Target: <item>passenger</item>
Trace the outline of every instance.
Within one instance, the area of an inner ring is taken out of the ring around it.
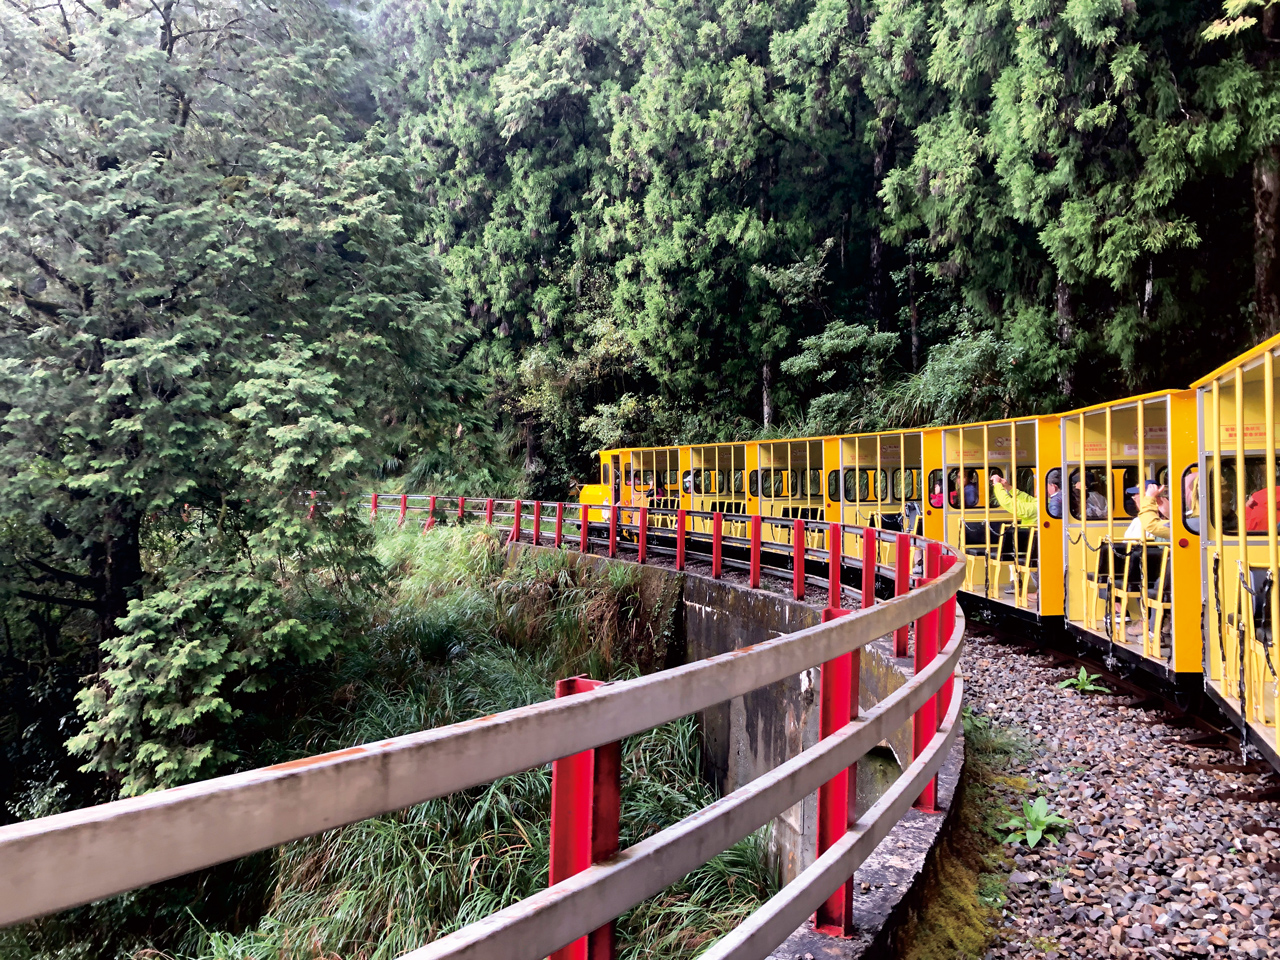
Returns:
[[[1096,490],[1089,490],[1085,497],[1085,520],[1099,520],[1106,519],[1108,515],[1106,495]],[[1083,486],[1082,480],[1077,479],[1074,486],[1075,494],[1074,500],[1077,506],[1077,514],[1080,496]]]
[[[1245,501],[1245,514],[1246,532],[1252,533],[1268,531],[1267,489],[1263,488],[1251,493]],[[1276,500],[1278,519],[1280,517],[1280,487],[1271,487],[1272,495]],[[1277,523],[1280,527],[1280,518]]]
[[[973,508],[978,506],[979,497],[978,474],[976,470],[969,470],[966,474],[964,489],[964,500],[966,508]]]
[[[943,493],[941,481],[935,482],[933,491],[930,496],[929,501],[931,505],[936,508],[941,508],[943,505]]]
[[[1198,468],[1193,468],[1184,478],[1184,489],[1183,493],[1184,511],[1185,516],[1189,518],[1198,518],[1200,513],[1200,489]]]
[[[1050,517],[1057,519],[1062,518],[1062,505],[1061,472],[1057,467],[1047,472],[1045,486],[1047,497],[1047,510]]]
[[[1012,483],[1004,478],[1000,471],[993,469],[991,476],[993,492],[999,506],[1014,516],[1019,524],[1035,524],[1038,519],[1038,504],[1034,497],[1014,487]]]
[[[1149,481],[1142,495],[1137,515],[1131,522],[1124,533],[1124,539],[1129,541],[1148,540],[1170,540],[1171,530],[1169,521],[1170,511],[1170,504],[1166,488]]]

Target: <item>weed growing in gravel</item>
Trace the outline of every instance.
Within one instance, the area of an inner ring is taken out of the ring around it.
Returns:
[[[956,801],[959,805],[957,827],[942,840],[943,845],[927,863],[922,912],[911,921],[901,941],[907,944],[904,960],[979,960],[996,935],[1001,910],[1007,900],[1006,885],[1008,866],[996,826],[1011,813],[996,794],[996,786],[1010,781],[1002,772],[1012,760],[1026,751],[1025,741],[1017,731],[995,725],[989,718],[966,707],[962,711],[965,736],[965,766]]]
[[[1056,685],[1061,689],[1073,689],[1079,692],[1091,692],[1112,693],[1110,689],[1104,685],[1097,683],[1102,675],[1089,673],[1082,665],[1077,676],[1065,679]]]
[[[1023,816],[1010,818],[1007,822],[999,825],[1002,830],[1011,831],[1005,839],[1004,843],[1024,843],[1030,848],[1034,848],[1041,839],[1048,834],[1052,840],[1054,834],[1063,834],[1070,825],[1070,821],[1049,810],[1047,798],[1040,796],[1033,802],[1022,801]]]

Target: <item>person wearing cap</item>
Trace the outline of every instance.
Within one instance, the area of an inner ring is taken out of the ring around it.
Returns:
[[[1169,521],[1170,505],[1166,488],[1150,481],[1142,495],[1137,515],[1131,522],[1126,530],[1124,539],[1134,541],[1143,540],[1170,540],[1171,530]]]

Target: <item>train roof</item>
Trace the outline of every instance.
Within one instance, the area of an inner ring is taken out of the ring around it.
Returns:
[[[1208,385],[1213,381],[1229,374],[1237,367],[1248,369],[1256,365],[1267,352],[1280,349],[1280,334],[1278,334],[1224,364],[1192,384],[1192,388],[1200,388]]]

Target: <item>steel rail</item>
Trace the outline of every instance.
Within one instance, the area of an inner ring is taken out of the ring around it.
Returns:
[[[952,597],[961,583],[963,566],[959,564],[942,577],[905,595],[829,622],[711,658],[558,700],[548,701],[465,722],[43,818],[0,827],[0,863],[14,865],[0,873],[0,925],[14,923],[98,899],[472,787],[640,732],[774,683],[868,643],[914,621]]]
[[[624,913],[633,906],[676,881],[805,798],[911,719],[912,715],[937,692],[957,664],[963,644],[961,618],[946,649],[931,665],[857,720],[742,787],[674,825],[564,881],[403,956],[407,960],[538,960]],[[930,753],[916,763],[927,770]],[[853,874],[853,870],[831,884],[832,889]],[[772,947],[799,926],[801,917]],[[958,710],[959,696],[953,696],[953,709]]]

